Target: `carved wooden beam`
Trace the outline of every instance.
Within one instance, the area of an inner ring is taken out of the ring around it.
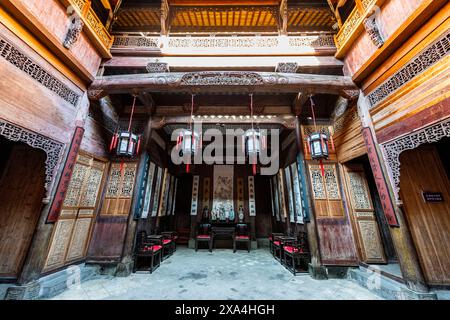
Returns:
[[[260,116],[253,119],[253,123],[258,125],[269,124],[276,124],[284,126],[286,128],[291,129],[295,128],[296,117],[292,115],[283,115],[281,116]],[[220,118],[208,116],[209,117],[196,116],[194,120],[196,121],[200,121],[204,124],[216,124],[219,122],[222,124],[252,124],[252,119],[249,117],[244,117],[246,116],[232,118],[232,117],[225,118],[225,117]],[[172,124],[184,124],[189,123],[191,117],[187,115],[185,116],[154,116],[152,123],[152,128],[156,129],[160,129],[167,125]]]
[[[358,89],[350,77],[342,76],[303,74],[291,74],[268,72],[251,72],[220,71],[214,72],[168,73],[123,75],[99,77],[95,80],[89,89],[90,98],[100,96],[106,93],[111,94],[126,93],[132,90],[152,92],[177,92],[190,93],[194,92],[211,93],[251,93],[271,92],[278,93],[297,93],[301,91],[307,91],[317,94],[338,94],[345,89]]]
[[[283,35],[287,35],[288,23],[288,15],[289,17],[288,10],[288,0],[281,0],[280,7],[279,6],[280,13],[279,11],[280,17],[280,34]]]

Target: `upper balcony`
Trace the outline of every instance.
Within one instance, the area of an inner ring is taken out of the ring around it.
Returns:
[[[101,53],[103,58],[111,58],[110,49],[112,46],[114,38],[108,31],[106,27],[95,12],[92,6],[92,0],[61,0],[68,6],[73,6],[85,24],[87,33],[90,39],[93,43],[98,51]]]
[[[164,36],[154,36],[119,34],[116,35],[111,52],[116,55],[167,56],[285,56],[326,55],[328,56],[336,54],[336,49],[333,38],[333,34],[329,33],[322,33],[297,36],[172,36],[168,37]]]
[[[335,39],[337,49],[336,58],[343,58],[354,42],[364,30],[364,26],[363,23],[366,18],[374,12],[375,6],[380,7],[385,0],[355,0],[353,9],[348,16],[344,21],[340,20],[339,13],[336,9],[336,14],[338,17],[340,28],[339,32],[336,34]]]

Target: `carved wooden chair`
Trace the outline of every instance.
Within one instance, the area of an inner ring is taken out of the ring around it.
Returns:
[[[287,240],[282,243],[283,259],[283,265],[295,275],[299,272],[308,272],[308,264],[310,260],[310,254],[308,242],[306,232],[301,232],[298,237],[298,240]]]
[[[195,251],[198,251],[198,246],[200,242],[206,242],[208,243],[209,251],[212,252],[213,244],[213,239],[211,227],[211,224],[202,224],[204,223],[198,225],[197,232],[195,239]]]
[[[134,261],[133,272],[136,272],[138,269],[138,264],[143,260],[150,260],[150,266],[148,270],[151,273],[158,267],[160,266],[162,259],[162,245],[160,245],[159,241],[152,239],[148,237],[145,231],[140,231],[137,236],[134,257]]]
[[[271,233],[269,236],[269,247],[270,251],[275,258],[275,256],[277,252],[275,251],[280,249],[280,241],[275,239],[276,237],[280,237],[284,235],[283,233]]]
[[[237,224],[235,232],[233,236],[233,252],[235,253],[237,250],[237,244],[240,243],[246,243],[248,252],[250,252],[251,246],[251,239],[248,225],[246,224]]]
[[[176,238],[177,240],[176,232],[171,231],[168,231],[164,232],[160,232],[163,237],[163,255],[166,256],[171,256],[176,250]]]

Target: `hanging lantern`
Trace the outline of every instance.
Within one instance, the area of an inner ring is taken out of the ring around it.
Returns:
[[[121,132],[118,136],[118,144],[116,152],[118,156],[129,157],[131,157],[136,156],[134,155],[138,153],[138,147],[140,144],[140,137],[130,132]]]
[[[200,146],[201,142],[200,140],[200,136],[201,135],[196,132],[189,129],[184,129],[180,134],[178,147],[180,151],[180,156],[194,156],[198,153]]]
[[[190,129],[183,129],[180,133],[178,138],[176,147],[179,152],[180,157],[184,157],[187,161],[186,166],[186,172],[189,173],[190,171],[190,166],[192,162],[192,158],[197,154],[202,147],[202,135],[194,131],[192,123],[194,115],[194,99],[195,95],[192,93],[191,108]]]
[[[256,157],[261,151],[261,133],[255,129],[251,129],[246,132],[245,136],[246,140],[246,150],[247,154],[249,157],[254,156]]]
[[[327,135],[323,133],[316,132],[311,134],[308,138],[308,140],[310,147],[311,158],[314,160],[327,160],[329,156],[328,140],[328,136]]]
[[[110,152],[112,152],[115,148],[117,156],[122,157],[133,157],[139,153],[141,140],[140,136],[132,133],[131,129],[132,121],[134,113],[136,101],[136,95],[134,98],[131,114],[130,116],[128,129],[127,131],[123,131],[119,133],[114,134],[110,146]]]

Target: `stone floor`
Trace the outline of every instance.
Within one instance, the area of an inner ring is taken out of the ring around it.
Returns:
[[[186,299],[193,300],[251,300],[255,299],[268,300],[274,299],[287,300],[341,300],[346,299],[363,300],[382,299],[350,280],[340,279],[333,279],[324,281],[314,280],[307,274],[294,276],[274,259],[266,249],[253,250],[249,254],[245,251],[234,253],[229,249],[215,250],[212,254],[205,250],[195,251],[191,249],[179,248],[175,254],[169,258],[151,275],[147,273],[139,273],[123,278],[107,276],[97,276],[93,279],[71,288],[52,299],[85,300],[97,300],[101,299],[112,300],[120,299],[141,300],[159,299],[180,300]]]

